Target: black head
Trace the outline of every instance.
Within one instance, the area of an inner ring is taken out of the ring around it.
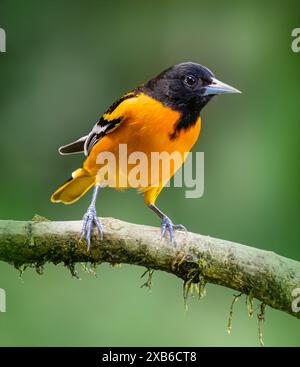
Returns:
[[[164,104],[176,110],[183,112],[190,110],[196,111],[199,113],[201,110],[214,95],[222,93],[238,93],[239,91],[217,80],[212,72],[207,68],[199,64],[189,62],[185,62],[174,66],[165,70],[156,77],[152,79],[143,86],[144,91]]]

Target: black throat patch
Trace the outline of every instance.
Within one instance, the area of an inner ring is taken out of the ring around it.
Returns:
[[[187,130],[193,126],[195,125],[197,120],[200,115],[199,110],[187,109],[186,111],[182,111],[180,117],[174,126],[174,131],[168,135],[171,141],[172,140],[176,139],[181,130]]]

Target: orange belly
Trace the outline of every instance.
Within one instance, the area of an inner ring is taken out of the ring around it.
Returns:
[[[201,121],[200,116],[192,127],[181,130],[175,139],[169,139],[181,114],[165,106],[145,94],[141,94],[122,103],[121,110],[115,112],[124,117],[120,126],[102,138],[93,148],[90,154],[84,163],[84,168],[91,174],[97,176],[96,180],[101,184],[108,179],[107,186],[119,188],[134,187],[144,191],[153,186],[163,187],[184,162],[186,155],[195,143],[199,135],[201,127]],[[168,169],[163,172],[162,166],[167,165],[169,157],[173,152]],[[115,163],[111,162],[112,157],[116,158]],[[112,112],[111,119],[115,118]],[[102,176],[107,171],[107,176]],[[162,152],[166,152],[159,157]]]

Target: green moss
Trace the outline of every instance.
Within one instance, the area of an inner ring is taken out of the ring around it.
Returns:
[[[229,319],[228,317],[227,330],[228,334],[230,334],[232,329],[232,323],[233,317],[234,305],[242,295],[242,293],[235,295],[233,295],[233,299],[230,306]]]
[[[38,214],[35,214],[32,219],[33,222],[49,222],[51,221],[47,218]]]
[[[141,278],[143,278],[147,273],[148,275],[148,277],[145,283],[144,283],[140,286],[141,288],[146,287],[150,290],[152,285],[152,278],[154,273],[154,269],[149,268],[142,274]]]

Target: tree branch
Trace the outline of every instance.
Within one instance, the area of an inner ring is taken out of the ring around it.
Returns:
[[[194,283],[202,284],[206,282],[228,287],[246,294],[252,298],[256,298],[265,304],[300,318],[300,312],[292,312],[292,302],[296,299],[292,295],[293,290],[300,287],[300,263],[270,252],[219,239],[192,233],[176,233],[177,247],[172,246],[167,240],[161,240],[159,228],[133,224],[110,218],[102,218],[105,231],[104,241],[100,241],[94,232],[91,250],[87,251],[85,242],[80,240],[81,221],[56,222],[46,221],[0,221],[0,260],[13,264],[19,269],[25,265],[34,266],[38,269],[46,263],[51,262],[55,264],[63,263],[71,268],[78,262],[90,262],[95,264],[106,262],[113,264],[118,263],[123,263],[143,266],[147,268],[161,270],[174,274],[189,284]]]

